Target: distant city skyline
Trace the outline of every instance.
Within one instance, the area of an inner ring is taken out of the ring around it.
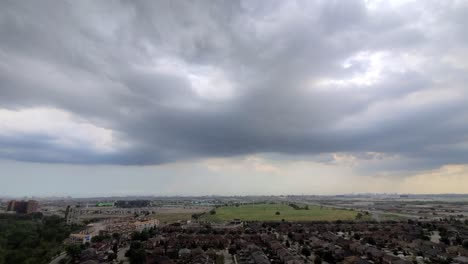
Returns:
[[[124,195],[253,195],[379,193],[468,193],[468,30],[468,1],[353,0],[349,1],[240,1],[119,1],[105,2],[83,1],[3,1],[0,5],[0,194],[7,196],[71,196],[78,197]]]

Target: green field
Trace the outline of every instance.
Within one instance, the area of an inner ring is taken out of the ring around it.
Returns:
[[[246,221],[282,221],[283,219],[286,221],[323,221],[346,220],[354,220],[358,212],[348,210],[331,208],[309,205],[309,210],[297,210],[286,204],[281,204],[258,204],[234,206],[220,207],[215,209],[216,214],[205,213],[198,220],[216,222],[229,221],[237,218]],[[281,214],[276,215],[276,211]]]

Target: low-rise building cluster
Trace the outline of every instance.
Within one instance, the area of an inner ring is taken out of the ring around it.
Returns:
[[[127,218],[118,218],[108,219],[95,223],[89,224],[83,229],[78,232],[70,234],[69,239],[66,243],[73,244],[84,244],[92,242],[92,238],[100,236],[107,237],[117,234],[121,237],[128,238],[132,233],[137,232],[141,232],[147,229],[156,228],[159,224],[159,219],[146,219],[144,218],[136,219],[132,217]]]
[[[326,222],[292,223],[254,222],[237,224],[181,223],[166,225],[151,229],[150,236],[143,239],[128,237],[130,249],[136,242],[143,250],[144,263],[219,264],[300,264],[311,263],[376,264],[451,263],[468,263],[468,227],[465,222],[441,221],[430,221],[422,222],[410,220],[399,222],[395,221],[387,222]]]

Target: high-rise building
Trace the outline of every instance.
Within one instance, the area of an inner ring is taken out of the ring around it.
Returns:
[[[15,211],[15,208],[14,210],[16,202],[15,200],[12,200],[8,202],[7,211]]]
[[[11,200],[8,204],[7,209],[7,211],[15,211],[16,213],[25,214],[30,214],[38,211],[38,202],[34,200],[22,201]]]
[[[80,222],[80,217],[81,213],[80,208],[69,206],[67,206],[65,214],[66,223],[69,225],[75,224],[79,224]]]

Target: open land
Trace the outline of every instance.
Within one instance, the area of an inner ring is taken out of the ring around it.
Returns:
[[[234,206],[225,206],[217,208],[216,207],[215,214],[206,213],[199,218],[203,220],[215,222],[229,221],[235,219],[239,219],[245,221],[323,221],[346,220],[354,220],[358,212],[351,210],[331,208],[309,205],[308,210],[304,209],[295,209],[287,204],[279,203],[266,203],[264,204],[254,204]]]

